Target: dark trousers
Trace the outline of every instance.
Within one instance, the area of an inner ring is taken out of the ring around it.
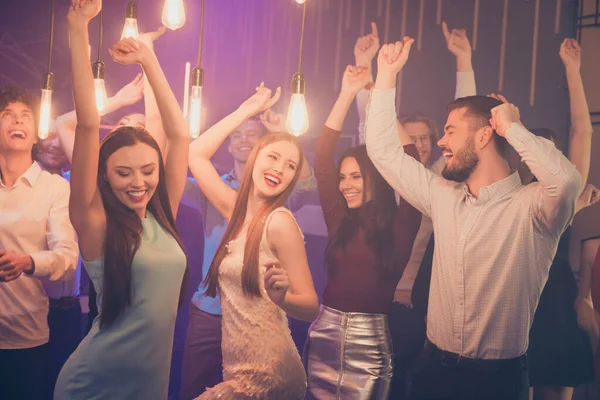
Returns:
[[[49,383],[48,394],[47,398],[52,399],[52,396],[57,377],[64,364],[79,344],[83,336],[81,307],[78,298],[73,298],[66,302],[55,301],[51,298],[48,318],[48,322],[50,330],[48,379]]]
[[[493,361],[458,359],[449,353],[443,352],[428,342],[425,349],[415,363],[411,376],[411,386],[409,399],[414,400],[478,400],[482,399],[491,400],[527,400],[529,388],[525,356],[509,360]]]
[[[14,400],[41,400],[45,399],[45,382],[47,382],[48,354],[48,343],[37,347],[24,349],[0,349],[0,398]]]
[[[190,316],[182,364],[182,376],[180,400],[188,400],[193,399],[202,393],[208,388],[222,382],[221,323],[222,316],[205,313],[191,303],[190,308]]]
[[[425,315],[421,310],[397,303],[393,303],[389,316],[389,324],[394,356],[393,361],[394,369],[390,392],[390,399],[397,400],[405,400],[407,394],[410,372],[416,360],[423,349],[426,337]]]

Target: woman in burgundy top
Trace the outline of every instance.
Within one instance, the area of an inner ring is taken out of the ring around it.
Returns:
[[[387,399],[392,375],[392,358],[387,316],[393,301],[394,292],[409,257],[422,215],[401,198],[398,206],[393,190],[383,179],[369,159],[364,146],[349,149],[343,154],[339,167],[334,164],[334,152],[346,114],[357,92],[369,83],[368,69],[348,66],[344,74],[341,92],[328,118],[317,145],[316,156],[316,174],[321,202],[329,237],[326,259],[328,279],[319,316],[310,328],[304,358],[307,369],[309,398],[326,399],[332,398],[355,399]],[[405,146],[405,151],[418,159],[416,147],[412,144]],[[405,143],[412,143],[408,137]]]

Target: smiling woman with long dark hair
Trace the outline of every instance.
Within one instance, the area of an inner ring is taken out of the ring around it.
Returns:
[[[337,167],[334,162],[334,152],[346,114],[356,94],[369,83],[369,74],[365,68],[348,66],[344,74],[341,92],[327,120],[317,144],[316,161],[316,175],[321,203],[329,236],[326,258],[328,280],[324,293],[320,314],[309,330],[304,359],[307,369],[309,398],[323,399],[348,398],[388,399],[392,373],[392,352],[387,316],[392,305],[395,289],[410,256],[414,240],[420,224],[421,214],[402,199],[397,204],[394,192],[377,171],[367,154],[365,146],[351,148],[344,153]],[[414,144],[405,146],[407,152],[418,159],[418,154]]]
[[[88,55],[88,23],[101,9],[101,0],[73,0],[68,14],[73,86],[77,124],[72,162],[70,216],[78,235],[83,263],[97,289],[100,311],[89,333],[63,367],[56,384],[54,397],[58,399],[167,399],[174,325],[186,270],[186,258],[174,221],[185,184],[189,142],[186,125],[176,100],[154,54],[146,45],[131,38],[123,40],[113,46],[111,53],[115,61],[125,64],[141,64],[155,93],[168,141],[168,149],[164,160],[158,144],[144,128],[127,126],[114,129],[99,146],[99,127],[100,117],[95,104],[93,78]]]

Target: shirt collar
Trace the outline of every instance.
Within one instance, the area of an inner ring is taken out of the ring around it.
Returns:
[[[481,188],[479,194],[478,200],[486,201],[495,198],[499,198],[503,196],[516,188],[521,186],[521,180],[517,170],[507,177],[490,185]],[[473,198],[473,196],[470,192],[468,186],[464,183],[463,189],[467,197]]]
[[[18,178],[15,184],[22,180],[29,184],[30,187],[33,187],[35,183],[41,174],[42,170],[37,161],[34,161],[30,167]],[[0,184],[2,187],[6,187],[1,179]]]

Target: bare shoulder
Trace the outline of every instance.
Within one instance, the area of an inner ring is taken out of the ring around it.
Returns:
[[[267,237],[271,247],[278,247],[278,245],[284,245],[290,241],[297,240],[299,237],[302,242],[304,240],[303,235],[293,215],[289,210],[281,208],[273,212],[267,226]]]

